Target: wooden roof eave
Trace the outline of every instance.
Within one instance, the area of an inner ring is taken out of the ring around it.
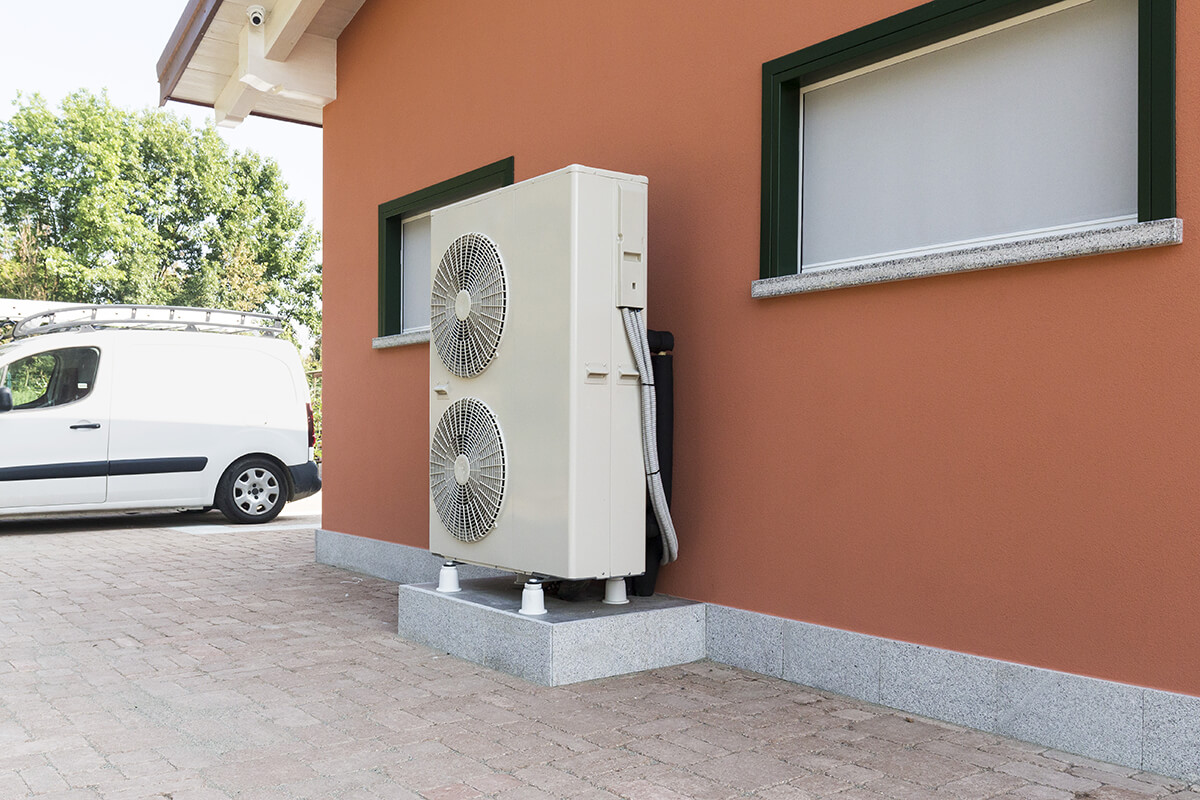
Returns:
[[[160,94],[160,106],[173,99],[172,95],[196,50],[220,8],[221,0],[189,0],[157,63],[157,70]]]

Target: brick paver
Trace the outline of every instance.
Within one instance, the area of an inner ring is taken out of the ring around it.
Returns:
[[[106,523],[80,522],[63,527],[0,522],[0,799],[34,797],[88,800],[198,800],[300,798],[371,800],[386,798],[723,798],[879,800],[1012,800],[1136,800],[1171,796],[1200,800],[1199,787],[900,713],[708,662],[557,688],[543,688],[397,638],[395,585],[313,563],[312,530],[245,529],[199,535],[173,530],[188,520],[156,517],[151,528],[138,518]]]

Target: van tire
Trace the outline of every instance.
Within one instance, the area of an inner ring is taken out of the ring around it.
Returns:
[[[264,523],[273,520],[281,511],[288,499],[288,484],[282,468],[266,458],[250,456],[239,460],[227,469],[218,483],[215,504],[226,518],[235,523],[242,524]]]

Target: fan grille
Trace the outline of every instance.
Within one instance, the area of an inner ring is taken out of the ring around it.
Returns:
[[[495,415],[484,402],[467,396],[455,402],[444,412],[434,431],[430,452],[430,488],[436,510],[447,530],[458,539],[465,542],[479,541],[493,529],[504,501],[506,482],[506,463],[503,439]]]
[[[494,358],[504,327],[507,304],[507,286],[504,266],[498,248],[491,239],[481,233],[467,233],[454,240],[443,255],[433,277],[431,295],[431,337],[441,361],[453,373],[461,377],[472,377],[484,371]]]

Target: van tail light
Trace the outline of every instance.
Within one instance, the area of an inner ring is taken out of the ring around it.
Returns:
[[[306,404],[307,414],[308,438],[308,447],[315,447],[316,436],[313,412],[311,403]]]

